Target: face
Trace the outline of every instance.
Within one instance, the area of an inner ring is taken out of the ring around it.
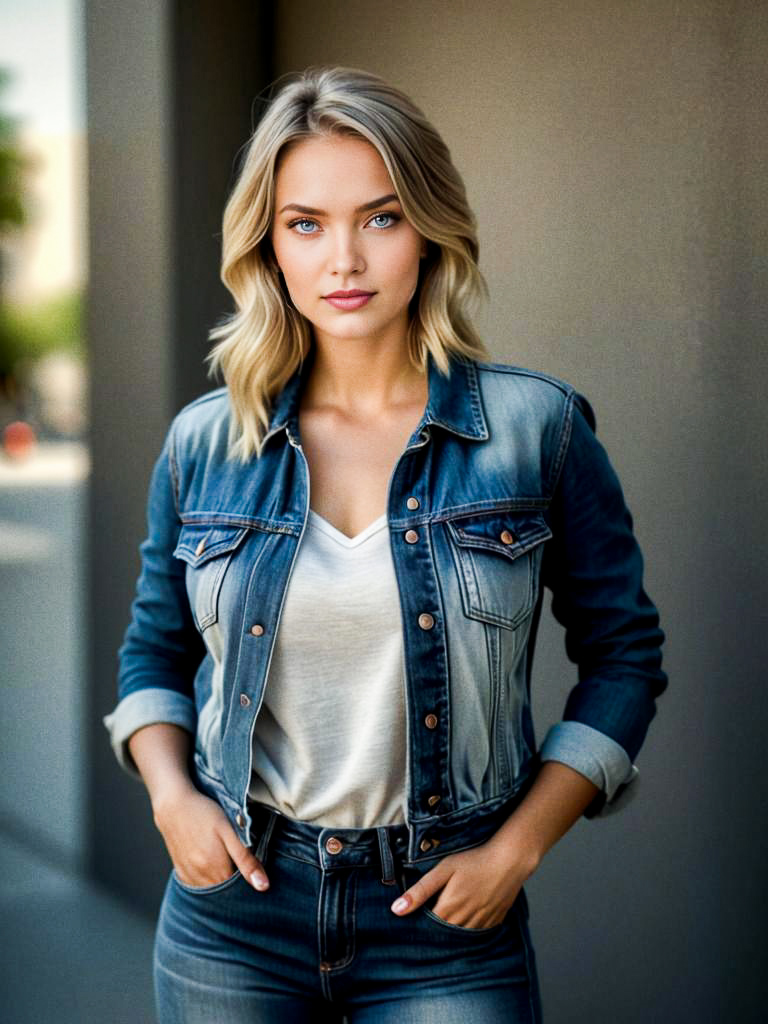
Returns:
[[[314,325],[316,339],[404,341],[408,324],[408,304],[416,290],[421,257],[426,253],[426,241],[404,217],[390,177],[376,148],[363,139],[338,136],[305,139],[286,150],[278,164],[271,242],[293,304]]]

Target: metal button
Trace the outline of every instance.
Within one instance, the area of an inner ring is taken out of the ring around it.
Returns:
[[[441,797],[440,795],[432,795],[427,799],[428,806],[432,807],[436,805],[440,801]]]
[[[239,698],[241,707],[246,708],[251,704],[251,700],[245,693],[241,693]]]
[[[252,635],[258,637],[264,635],[264,627],[260,624],[255,624],[251,626],[250,631]]]
[[[406,500],[406,505],[409,510],[414,510],[419,508],[420,504],[419,500],[415,497],[411,496]]]
[[[244,827],[246,822],[243,814],[239,812],[236,816],[236,822],[239,827]]]
[[[410,528],[405,534],[405,541],[410,544],[416,543],[419,539],[419,535],[417,531]]]
[[[323,961],[319,963],[319,970],[324,973],[331,971],[331,964],[327,962]]]
[[[419,626],[424,630],[430,630],[434,625],[434,619],[432,615],[428,613],[423,613],[419,615],[418,622]]]
[[[507,545],[514,543],[515,538],[512,533],[508,530],[504,530],[500,536],[501,542]]]
[[[422,852],[426,852],[432,848],[432,841],[427,838],[423,839],[419,845],[419,847]]]
[[[436,729],[438,722],[438,718],[434,713],[430,713],[425,716],[424,722],[427,728],[432,729]]]
[[[203,552],[207,543],[204,537],[196,546],[195,553],[196,556],[200,556]]]
[[[330,837],[326,842],[325,847],[328,853],[333,854],[339,853],[344,848],[342,843],[337,837]]]

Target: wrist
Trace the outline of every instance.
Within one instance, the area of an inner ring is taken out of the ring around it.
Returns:
[[[169,778],[155,781],[152,786],[148,788],[155,825],[159,828],[166,815],[182,801],[197,791],[189,777],[180,773]]]

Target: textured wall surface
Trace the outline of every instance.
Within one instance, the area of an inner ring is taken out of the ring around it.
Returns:
[[[549,856],[529,886],[548,1021],[643,1022],[757,1020],[757,968],[763,947],[766,782],[759,758],[766,722],[765,669],[766,546],[763,535],[766,482],[764,393],[768,380],[765,172],[768,17],[764,5],[737,3],[483,2],[314,3],[296,0],[278,7],[276,69],[280,74],[318,63],[342,63],[377,71],[410,93],[445,136],[478,217],[483,268],[492,298],[477,320],[495,357],[565,377],[589,397],[597,412],[598,432],[620,475],[646,557],[647,587],[662,612],[670,686],[638,760],[641,776],[636,799],[617,817],[579,824]],[[559,714],[575,672],[563,655],[559,626],[544,621],[534,678],[538,734]]]

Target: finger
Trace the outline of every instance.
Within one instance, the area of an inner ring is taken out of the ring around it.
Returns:
[[[259,891],[264,891],[269,888],[269,880],[262,864],[247,847],[242,844],[234,831],[230,829],[221,833],[221,837],[228,852],[243,877],[255,888]]]
[[[453,869],[442,860],[438,865],[424,875],[398,897],[391,906],[391,910],[395,913],[401,915],[408,913],[420,906],[435,893],[443,887],[451,876]]]

